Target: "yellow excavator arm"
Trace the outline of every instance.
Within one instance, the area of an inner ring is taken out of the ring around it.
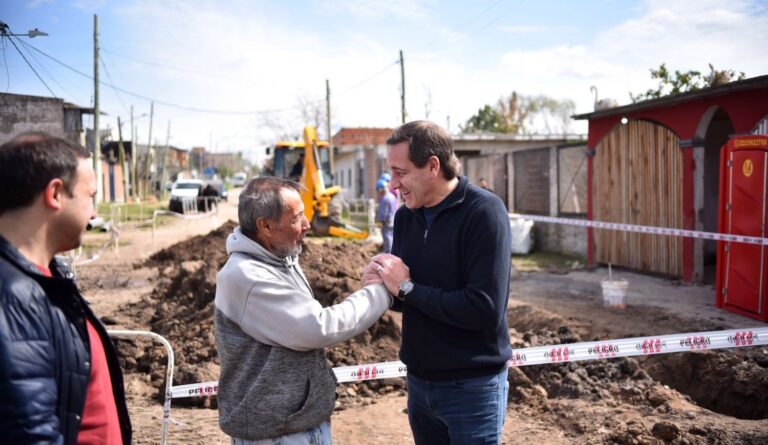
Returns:
[[[337,186],[326,187],[320,166],[318,164],[320,158],[318,150],[318,140],[315,126],[305,126],[304,131],[304,165],[301,182],[305,189],[300,193],[305,207],[305,214],[312,226],[312,232],[319,236],[335,236],[339,237],[363,239],[367,238],[368,233],[347,225],[330,215],[329,204],[332,198],[341,191],[341,187]]]

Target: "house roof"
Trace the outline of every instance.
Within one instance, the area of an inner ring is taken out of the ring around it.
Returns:
[[[360,128],[343,128],[334,135],[332,140],[334,146],[353,145],[384,145],[387,139],[393,132],[393,128],[386,128],[362,127]]]
[[[148,149],[148,144],[137,144],[138,152],[142,153],[146,153]],[[172,145],[168,145],[168,149],[171,150],[181,152],[189,152],[189,149],[181,148]],[[166,145],[156,143],[151,146],[155,149],[165,149]]]
[[[504,142],[514,141],[515,142],[554,142],[573,141],[586,140],[587,134],[578,134],[574,133],[566,134],[540,134],[522,135],[506,133],[494,133],[484,132],[482,133],[473,133],[461,134],[452,136],[454,142],[468,142],[481,141]]]
[[[573,119],[580,120],[588,120],[595,119],[658,108],[666,107],[692,101],[720,96],[739,91],[744,91],[757,89],[768,88],[768,75],[764,75],[748,79],[730,82],[726,84],[694,91],[682,93],[672,94],[658,98],[643,101],[631,104],[572,116]]]
[[[93,114],[94,110],[93,107],[85,107],[81,106],[68,102],[67,102],[60,98],[54,97],[31,95],[11,93],[0,93],[0,98],[4,97],[23,98],[30,100],[41,101],[51,101],[58,102],[62,103],[63,108],[66,109],[78,110],[86,114]],[[99,114],[108,114],[102,110]]]
[[[84,114],[94,114],[94,107],[85,107],[74,104],[67,102],[63,102],[63,109],[77,110]],[[100,109],[100,115],[107,115],[109,114]]]

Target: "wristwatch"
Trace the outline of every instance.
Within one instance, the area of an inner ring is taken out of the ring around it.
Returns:
[[[412,291],[414,287],[414,283],[409,279],[400,281],[398,294],[395,296],[401,301],[405,301],[406,295]]]

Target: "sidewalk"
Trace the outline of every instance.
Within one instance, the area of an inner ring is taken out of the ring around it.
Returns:
[[[515,273],[511,281],[511,305],[530,304],[557,314],[564,319],[578,319],[595,327],[594,331],[620,331],[627,333],[655,329],[683,332],[693,329],[699,331],[756,327],[767,327],[766,323],[717,308],[714,286],[708,285],[691,285],[665,279],[622,270],[613,272],[613,279],[622,278],[628,281],[626,309],[604,308],[600,282],[608,277],[608,268],[601,267],[592,271],[577,270],[566,273],[531,272]],[[660,335],[669,332],[655,332]]]

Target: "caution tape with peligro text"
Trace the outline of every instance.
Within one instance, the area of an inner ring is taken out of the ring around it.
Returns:
[[[698,352],[715,349],[768,345],[768,327],[655,336],[639,337],[623,339],[551,345],[518,349],[514,349],[508,365],[512,367],[553,364],[580,361],[683,352]],[[338,367],[332,369],[339,383],[356,382],[370,380],[403,377],[407,374],[407,366],[399,361]],[[171,391],[171,398],[178,398],[215,395],[218,391],[218,381],[206,382],[174,386]]]
[[[693,238],[710,240],[734,242],[741,243],[768,246],[768,238],[764,238],[751,236],[709,232],[697,231],[684,229],[668,228],[630,224],[557,217],[523,214],[510,213],[508,217],[518,219],[525,219],[538,222],[552,223],[594,228],[607,229],[631,232]]]

